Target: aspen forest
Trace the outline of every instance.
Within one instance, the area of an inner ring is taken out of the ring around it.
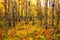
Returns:
[[[0,40],[60,40],[60,0],[0,0]]]

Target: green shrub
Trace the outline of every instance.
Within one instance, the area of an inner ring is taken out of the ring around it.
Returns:
[[[0,22],[0,28],[4,27],[6,24],[4,22]]]
[[[4,23],[0,22],[0,28],[3,27],[3,24]]]
[[[32,23],[34,26],[36,23],[36,22],[33,18]]]
[[[4,40],[9,40],[9,35],[7,33]]]

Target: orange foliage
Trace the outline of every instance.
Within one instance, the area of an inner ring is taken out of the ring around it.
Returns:
[[[10,37],[9,40],[14,40],[14,38],[12,37]]]
[[[46,38],[50,38],[51,36],[51,31],[49,29],[45,31],[46,37]]]
[[[9,35],[13,36],[15,34],[15,30],[14,29],[10,29],[8,32]]]

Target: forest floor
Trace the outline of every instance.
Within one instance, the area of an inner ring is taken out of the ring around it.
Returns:
[[[6,34],[6,29],[4,28],[0,28],[0,40],[60,40],[60,33],[56,33],[54,29],[47,29],[47,31],[45,27],[40,27],[40,25],[36,24],[32,25],[31,23],[27,24],[24,23],[26,22],[21,22],[23,23],[17,23],[16,27],[12,27],[8,29],[7,33]]]

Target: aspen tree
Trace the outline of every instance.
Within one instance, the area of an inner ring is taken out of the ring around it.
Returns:
[[[60,32],[60,24],[59,26],[60,20],[60,0],[58,0],[58,9],[57,16],[58,14],[57,21],[57,32]]]
[[[29,13],[28,8],[30,5],[30,0],[26,0],[26,23],[30,22],[29,21]]]
[[[43,19],[42,15],[41,6],[41,0],[37,0],[37,8],[38,6],[37,11],[38,19],[40,20],[41,24],[39,25],[42,25],[42,17]]]
[[[59,20],[60,16],[60,1],[58,0],[58,14],[57,12],[58,16],[58,23],[57,23],[59,26],[60,18]]]
[[[52,3],[52,24],[51,22],[52,26],[54,26],[54,10],[55,4],[55,0],[53,0]]]
[[[8,30],[8,29],[9,26],[8,21],[7,18],[8,20],[7,13],[8,15],[8,10],[7,5],[8,7],[7,3],[8,5],[8,0],[4,0],[4,4],[5,10],[5,14],[6,26],[6,34]]]
[[[10,28],[11,26],[11,0],[8,0],[8,13],[7,18],[8,16],[8,22]]]
[[[45,3],[45,25],[47,30],[48,28],[47,29],[48,26],[47,20],[48,14],[47,16],[48,10],[48,0],[46,0]]]
[[[17,1],[19,1],[18,8],[18,21],[20,22],[21,21],[20,18],[20,0]]]
[[[16,10],[15,8],[16,4],[15,6],[16,1],[14,0],[13,1],[13,5],[12,10],[13,22],[13,27],[15,27],[16,23],[16,12],[15,14]]]

